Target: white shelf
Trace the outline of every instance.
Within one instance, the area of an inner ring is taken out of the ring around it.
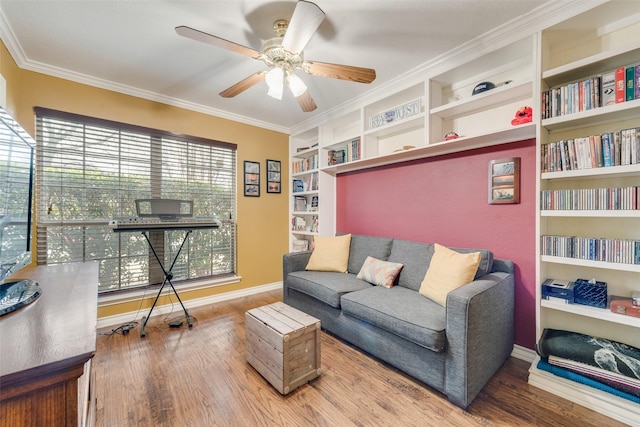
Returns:
[[[316,195],[318,194],[318,190],[315,190],[311,191],[307,191],[295,192],[291,193],[293,197],[294,196],[301,196]]]
[[[296,235],[309,236],[315,236],[319,234],[317,232],[305,231],[307,230],[303,231],[291,230],[291,233]]]
[[[515,126],[481,135],[462,137],[452,140],[439,142],[411,149],[395,152],[389,154],[367,158],[332,166],[322,167],[321,170],[332,174],[337,174],[414,160],[496,145],[532,138],[535,138],[536,130],[535,123],[522,124],[524,125]]]
[[[628,66],[637,63],[640,56],[640,39],[633,41],[625,46],[605,51],[546,71],[542,73],[542,79],[552,86],[581,78],[585,78],[605,72],[609,71],[621,66]]]
[[[346,145],[351,143],[352,141],[360,138],[360,135],[353,135],[352,137],[348,137],[345,139],[341,139],[340,141],[321,147],[325,150],[328,150],[343,149]]]
[[[463,99],[437,107],[431,109],[430,114],[446,119],[449,119],[481,111],[485,111],[498,106],[513,102],[519,99],[531,98],[533,84],[531,80],[525,81],[513,82],[471,97]]]
[[[536,368],[540,358],[536,357],[529,371],[528,383],[532,385],[546,391],[562,397],[585,407],[604,414],[630,426],[636,425],[640,415],[640,405],[607,392],[592,387],[586,386],[574,381],[558,376],[546,371]]]
[[[292,214],[294,216],[316,216],[318,215],[318,211],[293,211]]]
[[[294,173],[290,176],[295,179],[297,177],[309,175],[318,172],[318,169],[312,169],[314,170],[310,170],[301,172]]]
[[[540,215],[544,217],[587,217],[632,218],[640,218],[640,210],[541,210]]]
[[[640,265],[636,264],[615,263],[599,261],[585,260],[574,258],[560,257],[556,256],[542,255],[540,260],[543,262],[561,264],[596,268],[640,273]]]
[[[568,179],[598,177],[596,178],[619,177],[632,176],[640,174],[640,164],[635,164],[631,165],[617,166],[586,169],[555,172],[546,172],[541,174],[541,179],[545,180],[554,179]]]
[[[293,158],[304,159],[308,158],[314,155],[318,154],[318,147],[316,144],[316,146],[302,151],[296,152],[292,155]]]
[[[550,131],[565,130],[577,128],[615,121],[619,121],[627,119],[637,118],[639,114],[640,104],[640,99],[630,101],[579,112],[550,118],[542,120],[542,126],[546,128]]]
[[[579,304],[570,304],[557,301],[542,299],[541,302],[542,307],[574,314],[614,323],[636,327],[640,327],[640,318],[614,313],[607,309],[597,308]]]

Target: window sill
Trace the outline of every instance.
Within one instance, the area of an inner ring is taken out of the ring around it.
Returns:
[[[126,292],[121,292],[114,294],[98,295],[98,307],[103,307],[125,303],[133,301],[139,301],[141,298],[154,296],[158,293],[159,286],[155,286],[150,288],[139,288]],[[180,284],[174,284],[175,289],[179,293],[192,291],[220,286],[237,283],[241,281],[241,276],[225,276],[225,277],[214,279],[206,279],[190,281]],[[167,289],[171,290],[170,286],[165,286],[164,293]]]

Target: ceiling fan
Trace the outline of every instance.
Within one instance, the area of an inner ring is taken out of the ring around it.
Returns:
[[[275,37],[265,41],[261,51],[256,50],[192,28],[185,26],[175,27],[177,34],[189,38],[206,43],[263,61],[270,69],[255,73],[221,92],[220,95],[227,98],[234,97],[265,79],[269,88],[268,95],[278,99],[282,99],[284,84],[288,86],[303,111],[307,112],[314,111],[317,107],[306,86],[300,77],[296,75],[296,71],[301,70],[312,75],[365,83],[371,83],[376,77],[376,73],[373,69],[304,60],[303,50],[325,17],[324,12],[314,3],[303,0],[298,0],[290,21],[280,19],[274,23]]]

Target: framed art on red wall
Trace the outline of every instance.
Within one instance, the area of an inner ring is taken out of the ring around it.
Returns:
[[[489,161],[489,187],[488,200],[489,204],[515,204],[520,203],[520,158],[516,157]]]

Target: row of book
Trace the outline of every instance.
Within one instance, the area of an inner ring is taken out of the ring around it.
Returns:
[[[291,221],[292,227],[292,231],[301,231],[318,232],[318,216],[311,217],[310,223],[307,223],[307,219],[303,217],[294,216]]]
[[[636,186],[630,186],[628,187],[596,188],[578,189],[546,190],[541,191],[541,209],[546,210],[636,210],[640,209],[640,187]]]
[[[640,264],[640,240],[626,239],[616,239],[570,236],[545,235],[541,237],[541,255],[545,255],[595,261],[630,264]]]
[[[307,197],[303,196],[294,196],[294,211],[298,212],[313,211],[318,211],[318,196],[313,196],[311,200],[311,205],[308,205]]]
[[[601,134],[558,141],[543,145],[541,149],[541,167],[543,172],[551,172],[588,169],[594,168],[636,164],[640,163],[640,127],[611,132],[606,132]]]
[[[292,191],[295,193],[299,192],[312,191],[318,191],[318,177],[316,172],[311,174],[294,179],[293,182]]]
[[[292,163],[292,168],[291,172],[294,174],[304,172],[316,170],[318,169],[318,155],[317,153],[304,159],[294,160]]]
[[[340,149],[332,150],[328,150],[327,155],[328,166],[340,164],[352,161],[358,160],[362,157],[362,153],[361,138],[355,138],[345,144],[344,148]]]
[[[541,101],[542,109],[541,115],[542,119],[546,119],[584,111],[633,100],[640,99],[640,63],[617,68],[608,72],[582,80],[555,87],[543,92]]]

